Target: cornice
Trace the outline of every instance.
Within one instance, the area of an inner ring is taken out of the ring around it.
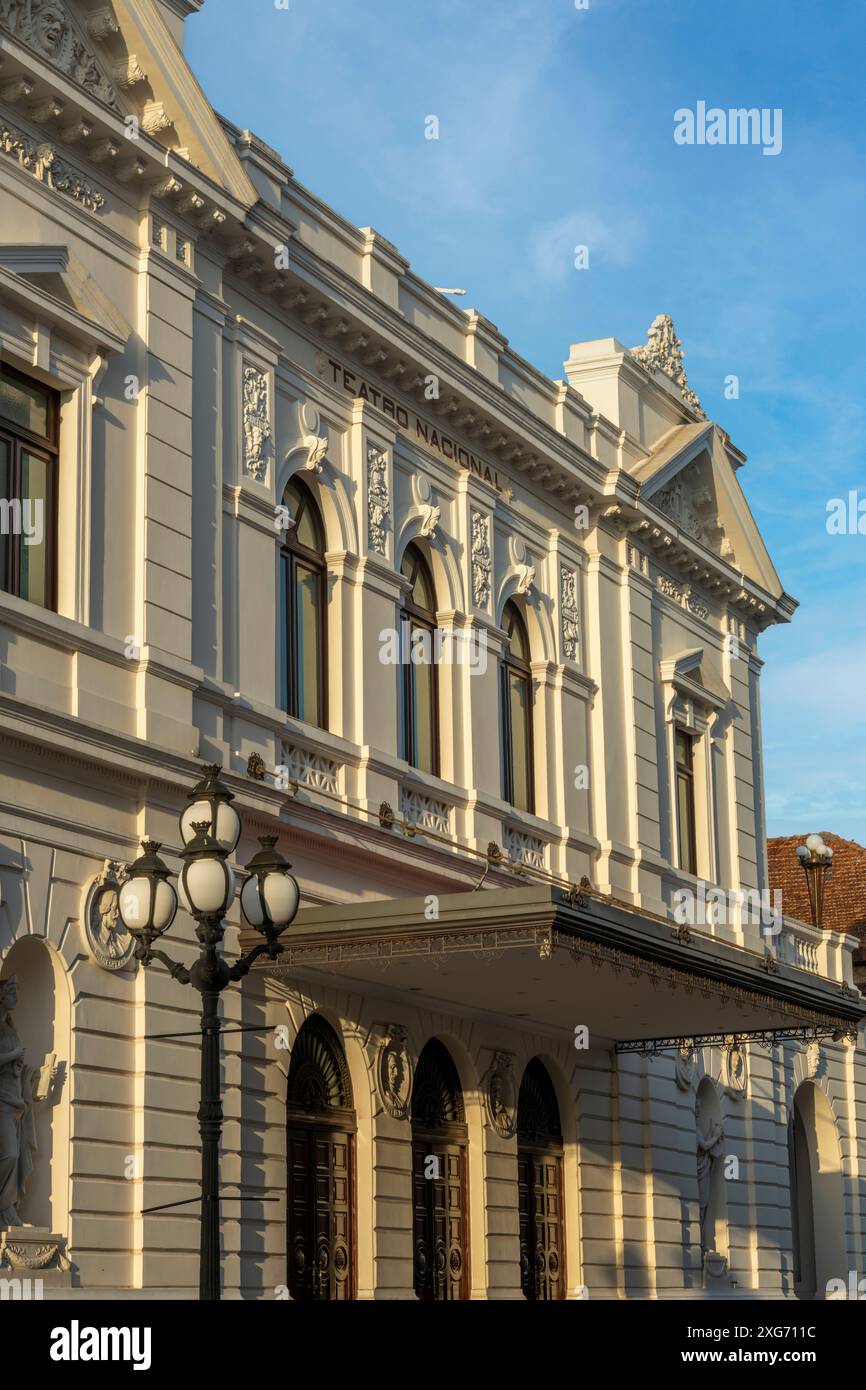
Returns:
[[[106,348],[112,352],[121,353],[127,342],[105,324],[91,319],[70,306],[65,304],[47,291],[21,278],[19,274],[0,266],[0,293],[23,305],[30,311],[44,320],[59,327],[75,341],[79,341],[92,348]]]

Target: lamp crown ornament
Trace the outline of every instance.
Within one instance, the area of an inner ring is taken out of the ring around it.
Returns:
[[[806,875],[813,926],[818,930],[823,930],[823,921],[825,886],[833,855],[832,847],[826,844],[820,834],[812,833],[806,837],[805,843],[797,847],[796,854]]]

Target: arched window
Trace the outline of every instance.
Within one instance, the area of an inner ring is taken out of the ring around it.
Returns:
[[[403,555],[400,571],[411,583],[400,613],[401,686],[401,755],[411,766],[438,776],[438,707],[434,641],[436,626],[434,586],[428,566],[419,549],[410,543]]]
[[[462,1091],[452,1058],[442,1043],[432,1038],[422,1050],[415,1073],[412,1102],[414,1283],[418,1298],[425,1301],[459,1300],[468,1297],[467,1153],[467,1130]]]
[[[515,604],[510,601],[504,607],[503,626],[507,636],[507,644],[501,667],[501,732],[504,799],[516,809],[534,811],[532,739],[531,680],[528,636],[525,624]]]
[[[326,727],[326,699],[325,682],[326,654],[324,533],[318,509],[307,487],[301,480],[292,478],[282,496],[293,523],[286,532],[280,554],[280,612],[281,634],[280,652],[281,704],[288,714],[322,728]]]
[[[315,1014],[302,1025],[292,1049],[287,1088],[287,1282],[293,1299],[300,1301],[322,1300],[341,1301],[354,1298],[354,1134],[356,1126],[350,1077],[343,1048],[335,1032],[323,1018]]]
[[[563,1148],[559,1111],[555,1093],[549,1074],[539,1059],[534,1057],[526,1067],[519,1091],[517,1115],[518,1149],[518,1190],[521,1288],[526,1299],[544,1301],[563,1298],[565,1294],[562,1158]]]

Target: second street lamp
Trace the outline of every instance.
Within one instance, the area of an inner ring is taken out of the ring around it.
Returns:
[[[805,844],[798,847],[796,851],[797,856],[806,875],[813,925],[818,930],[823,930],[823,920],[825,885],[833,856],[833,849],[825,844],[820,834],[810,834],[806,839]]]
[[[178,895],[169,881],[170,872],[158,855],[159,845],[147,839],[119,895],[119,913],[136,944],[135,957],[146,967],[159,960],[180,983],[192,985],[202,996],[201,1026],[202,1038],[200,1103],[198,1115],[201,1144],[201,1187],[200,1300],[220,1299],[219,1216],[219,1146],[223,1116],[219,1082],[219,996],[229,983],[243,979],[260,954],[274,959],[284,950],[278,939],[297,914],[301,893],[285,859],[276,849],[277,836],[260,837],[261,848],[246,867],[247,875],[241,888],[241,908],[249,924],[266,938],[229,966],[220,950],[225,932],[224,917],[235,895],[235,879],[227,859],[240,837],[240,820],[231,804],[232,794],[219,779],[220,767],[209,764],[203,780],[189,795],[190,805],[179,818],[184,845]],[[194,919],[201,952],[189,969],[154,946],[170,927],[177,910],[178,900]],[[216,824],[219,838],[210,832]]]

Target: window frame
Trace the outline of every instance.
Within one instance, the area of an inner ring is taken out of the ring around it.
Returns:
[[[0,440],[9,447],[9,473],[8,500],[18,499],[23,503],[21,488],[22,468],[21,453],[30,453],[46,462],[46,515],[44,522],[46,553],[46,601],[42,605],[20,593],[22,534],[9,533],[5,538],[8,547],[5,569],[0,575],[0,593],[7,593],[48,611],[57,612],[57,570],[58,526],[60,393],[36,378],[23,373],[5,361],[0,366],[3,375],[44,392],[47,399],[48,419],[48,434],[43,436],[0,414]]]
[[[411,586],[404,596],[399,611],[399,649],[401,657],[401,705],[400,716],[401,758],[411,767],[428,775],[440,777],[440,732],[438,670],[434,655],[437,624],[435,610],[425,609],[413,601],[414,578],[409,581]],[[417,714],[414,696],[413,667],[411,657],[412,635],[414,628],[422,628],[430,633],[431,677],[432,769],[422,769],[409,755],[416,743]],[[401,558],[401,574],[407,555],[412,557],[416,570],[420,568],[435,603],[435,585],[429,564],[418,546],[411,542],[406,547]],[[403,643],[404,623],[408,624],[409,639],[405,651]]]
[[[500,663],[500,723],[502,758],[503,799],[516,810],[535,815],[535,769],[533,727],[532,679],[530,660],[515,657],[511,650],[511,629],[506,624],[509,613],[513,612],[522,629],[527,651],[529,650],[529,635],[526,623],[515,603],[509,599],[503,611],[503,625],[507,640]],[[528,807],[518,807],[514,800],[514,748],[511,709],[511,686],[510,677],[514,673],[526,684],[526,731]]]
[[[327,686],[328,650],[327,595],[327,566],[324,558],[325,540],[324,525],[318,505],[306,483],[292,476],[287,482],[282,495],[284,500],[288,487],[294,484],[302,495],[303,507],[283,534],[280,542],[279,561],[283,620],[280,638],[282,645],[280,668],[280,703],[288,717],[300,720],[324,731],[328,730],[328,691]],[[319,597],[318,642],[318,668],[319,708],[315,721],[299,714],[300,669],[298,646],[297,576],[299,567],[314,571],[317,577]],[[297,541],[298,525],[306,508],[310,508],[320,547],[319,552]],[[283,671],[285,671],[285,689],[283,689]]]
[[[678,867],[683,871],[697,878],[698,870],[696,827],[697,818],[695,788],[695,736],[679,725],[674,724],[674,764]],[[686,799],[689,815],[688,838],[684,838],[684,829],[681,822],[680,803],[680,789],[681,783],[686,789]],[[681,762],[679,754],[679,747],[680,739],[685,740],[688,750],[688,762]],[[689,862],[684,862],[683,849],[685,844],[688,850]]]

